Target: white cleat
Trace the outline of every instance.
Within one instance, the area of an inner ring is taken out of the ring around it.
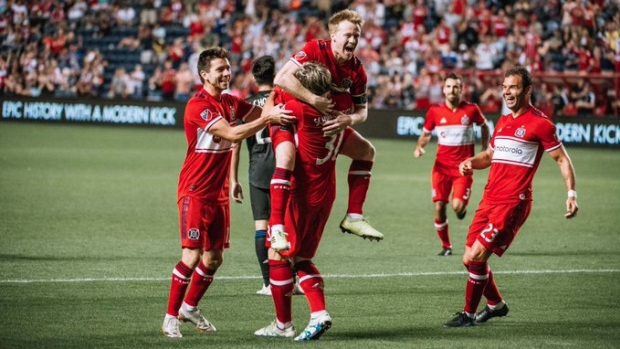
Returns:
[[[180,331],[179,326],[179,321],[177,318],[173,317],[165,316],[164,321],[161,329],[163,333],[166,337],[175,338],[179,338],[183,337]]]
[[[300,335],[294,338],[295,341],[302,341],[317,340],[326,332],[331,328],[332,323],[332,319],[328,313],[325,314],[317,319],[311,320],[309,324],[303,331]]]
[[[284,230],[282,225],[276,225],[270,228],[270,237],[269,241],[272,249],[277,252],[285,251],[290,249],[290,244],[287,239],[288,234]]]
[[[272,294],[270,286],[262,286],[262,288],[256,292],[256,294],[261,295],[267,296],[271,296]]]
[[[374,240],[379,241],[384,239],[384,235],[380,232],[373,228],[365,218],[361,218],[355,219],[347,216],[340,222],[340,228],[342,232],[356,235],[366,239]]]
[[[185,304],[183,304],[180,309],[178,319],[186,322],[190,322],[195,325],[198,330],[202,333],[209,332],[215,332],[216,328],[203,316],[198,308],[192,311],[188,310]]]
[[[293,324],[284,329],[280,329],[277,325],[277,321],[275,319],[271,324],[265,327],[258,330],[253,333],[257,336],[268,337],[280,337],[291,338],[295,336],[295,330]]]

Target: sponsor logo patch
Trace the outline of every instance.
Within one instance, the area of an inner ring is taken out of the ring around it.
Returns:
[[[207,109],[200,113],[201,118],[206,121],[210,119],[211,119],[211,112]]]

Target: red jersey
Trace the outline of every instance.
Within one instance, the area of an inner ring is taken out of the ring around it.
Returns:
[[[225,203],[229,202],[228,183],[228,178],[232,153],[232,142],[209,133],[209,128],[220,120],[224,120],[234,127],[238,116],[243,122],[255,107],[242,99],[228,94],[223,94],[219,101],[203,89],[193,96],[187,103],[184,116],[184,128],[188,145],[187,154],[180,173],[178,188],[178,199],[187,196],[195,197],[201,200],[216,203]]]
[[[300,66],[307,62],[319,62],[326,66],[332,75],[332,80],[335,85],[348,91],[352,96],[355,104],[366,104],[367,100],[366,93],[367,76],[364,68],[360,60],[355,56],[351,59],[341,64],[337,64],[331,48],[331,41],[327,40],[312,40],[305,45],[301,50],[291,57],[294,62]]]
[[[501,203],[517,202],[521,200],[532,201],[532,181],[541,159],[543,151],[552,151],[558,148],[563,144],[557,138],[555,125],[539,110],[533,107],[515,119],[511,114],[502,116],[498,121],[489,145],[494,150],[487,184],[484,191],[483,198],[486,202]]]
[[[474,148],[475,140],[473,130],[473,124],[482,125],[486,120],[477,104],[461,101],[457,108],[453,112],[445,103],[433,105],[428,110],[423,128],[427,133],[437,129],[438,145],[434,169],[446,175],[453,176],[460,176],[458,168],[460,163],[466,159],[474,155]]]

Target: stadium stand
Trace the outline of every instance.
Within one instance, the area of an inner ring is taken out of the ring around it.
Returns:
[[[489,111],[501,110],[501,97],[497,93],[502,69],[517,64],[527,66],[537,78],[536,103],[554,115],[568,115],[584,112],[597,116],[617,115],[620,86],[620,14],[617,1],[606,0],[321,0],[106,0],[0,0],[0,94],[36,97],[43,95],[59,97],[128,98],[154,100],[175,98],[178,93],[175,75],[182,63],[188,63],[195,83],[199,84],[195,64],[198,52],[207,46],[218,45],[228,48],[233,54],[232,63],[235,76],[230,92],[244,97],[253,92],[252,80],[248,71],[253,57],[268,54],[275,56],[279,68],[306,41],[315,38],[327,38],[326,19],[334,12],[347,7],[358,11],[366,21],[357,53],[367,67],[371,108],[425,109],[442,95],[439,87],[443,74],[454,71],[464,76],[466,97]],[[584,97],[574,91],[582,80],[586,80],[591,107],[585,107]],[[129,73],[137,69],[143,70],[145,79],[131,79]],[[111,93],[113,81],[116,89],[128,89],[123,93]]]

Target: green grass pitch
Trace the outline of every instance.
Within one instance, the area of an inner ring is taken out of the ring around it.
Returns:
[[[510,315],[473,328],[445,329],[441,325],[463,306],[466,277],[461,261],[465,233],[482,194],[487,172],[477,171],[468,216],[461,222],[449,211],[450,230],[456,255],[438,258],[440,246],[433,228],[430,177],[436,144],[431,143],[422,159],[413,159],[414,139],[408,141],[372,139],[378,153],[364,214],[387,236],[383,242],[370,242],[339,232],[338,223],[346,211],[346,157],[338,161],[338,196],[315,263],[326,277],[326,303],[335,323],[332,328],[319,342],[299,344],[286,340],[256,338],[252,333],[274,319],[272,299],[254,294],[261,282],[255,255],[247,182],[247,152],[244,146],[241,170],[246,199],[242,205],[232,203],[232,247],[225,253],[225,262],[200,306],[219,332],[203,336],[186,324],[180,327],[185,337],[179,340],[165,338],[159,331],[165,310],[171,270],[180,257],[177,227],[176,188],[178,175],[186,150],[183,132],[175,130],[33,124],[0,122],[0,348],[285,348],[308,346],[323,348],[614,348],[620,347],[620,220],[619,216],[620,154],[617,150],[568,148],[577,172],[580,213],[573,221],[564,219],[566,191],[557,166],[546,154],[535,179],[533,212],[505,257],[492,257],[490,263],[499,286],[511,309]],[[299,331],[308,323],[308,309],[304,297],[294,297],[294,323]]]

